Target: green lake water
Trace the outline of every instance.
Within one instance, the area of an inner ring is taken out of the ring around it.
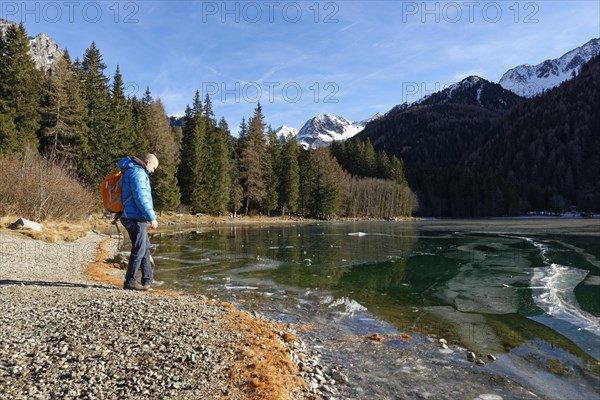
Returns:
[[[414,387],[419,385],[419,374],[389,354],[403,350],[408,344],[393,341],[378,348],[379,357],[361,342],[341,348],[327,343],[339,343],[340,338],[361,337],[374,333],[387,334],[409,333],[430,352],[423,357],[443,360],[445,367],[425,366],[436,376],[445,374],[448,365],[460,377],[474,380],[475,392],[447,384],[432,386],[433,398],[472,398],[488,389],[491,377],[502,377],[544,398],[600,398],[600,219],[508,219],[504,220],[435,220],[404,222],[386,221],[247,226],[243,225],[225,225],[159,233],[152,236],[157,279],[165,280],[171,288],[232,302],[245,309],[254,310],[280,321],[313,326],[316,333],[306,333],[307,340],[318,336],[323,359],[333,364],[348,363],[347,371],[357,384],[357,389],[345,388],[344,398],[411,398],[409,385],[397,381],[404,376]],[[465,360],[461,349],[470,349],[481,355],[494,354],[498,359],[475,374],[472,365]],[[365,369],[371,357],[373,362],[390,362],[387,368],[398,372],[398,376],[382,376],[376,385],[372,385],[372,370]],[[443,337],[456,348],[449,353],[440,353],[429,338]],[[520,398],[520,392],[506,385],[502,398]]]

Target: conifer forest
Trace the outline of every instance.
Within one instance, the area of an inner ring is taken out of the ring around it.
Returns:
[[[66,52],[46,72],[38,70],[29,54],[29,40],[24,26],[13,24],[0,39],[0,157],[22,161],[25,149],[34,149],[43,159],[60,163],[74,179],[96,194],[103,177],[117,169],[117,161],[128,155],[139,157],[146,153],[155,153],[161,165],[151,177],[156,211],[182,211],[215,215],[288,215],[326,219],[338,217],[394,218],[412,215],[418,208],[416,195],[408,186],[402,161],[381,151],[376,152],[370,142],[359,142],[344,151],[344,156],[352,158],[356,164],[354,170],[343,169],[330,148],[304,149],[293,139],[281,140],[276,137],[260,104],[256,104],[253,115],[239,122],[239,137],[232,136],[228,123],[222,116],[218,121],[214,113],[210,97],[202,98],[197,90],[186,110],[180,127],[171,123],[160,100],[154,98],[149,87],[141,98],[126,95],[123,76],[119,67],[109,76],[100,50],[93,42],[82,56],[74,59]],[[97,201],[96,210],[101,210],[100,197]]]

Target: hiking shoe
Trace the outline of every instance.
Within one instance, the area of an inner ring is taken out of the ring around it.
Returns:
[[[123,289],[128,290],[132,290],[147,291],[149,288],[145,286],[136,283],[134,284],[124,284]]]
[[[141,286],[147,290],[162,286],[164,283],[164,281],[156,281],[156,280],[154,281]]]

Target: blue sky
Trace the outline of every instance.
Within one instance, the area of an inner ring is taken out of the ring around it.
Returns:
[[[92,41],[96,42],[108,67],[106,73],[111,76],[119,63],[129,94],[141,96],[148,85],[154,97],[161,98],[169,115],[181,115],[198,90],[211,95],[216,116],[225,118],[235,134],[243,117],[250,117],[259,99],[267,122],[275,128],[284,125],[299,128],[311,117],[325,112],[352,120],[362,120],[406,101],[413,101],[473,74],[497,82],[506,70],[523,63],[536,64],[550,58],[556,58],[600,35],[600,1],[314,1],[58,1],[0,1],[0,17],[15,21],[23,21],[29,35],[45,32],[70,52],[72,58],[81,57]]]

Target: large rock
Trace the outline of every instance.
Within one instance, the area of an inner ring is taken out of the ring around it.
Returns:
[[[29,229],[35,231],[41,231],[44,229],[43,225],[23,218],[19,218],[18,220],[11,225],[11,229]]]
[[[120,253],[116,253],[112,260],[113,264],[118,264],[119,268],[122,269],[127,269],[129,260],[130,252],[118,252]],[[150,261],[153,268],[155,267],[155,263],[153,258],[154,257],[150,256]]]

